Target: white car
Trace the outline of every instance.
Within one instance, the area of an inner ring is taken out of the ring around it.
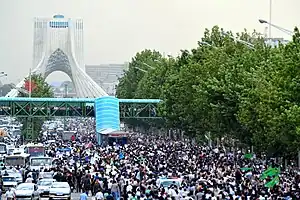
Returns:
[[[23,178],[21,173],[17,170],[13,169],[5,169],[7,170],[3,170],[1,171],[1,175],[12,176],[16,177],[18,183],[22,183],[23,182]]]
[[[17,185],[18,184],[16,179],[15,176],[4,176],[2,177],[3,183],[3,188],[6,192],[9,188],[13,188],[11,187],[15,188]]]
[[[37,190],[37,186],[33,183],[21,183],[21,184],[17,186],[16,191],[16,200],[22,200],[26,199],[35,200],[39,200],[39,192]]]
[[[10,174],[15,177],[18,184],[23,182],[23,178],[21,174],[22,173],[16,172],[18,173]]]
[[[160,187],[167,188],[172,185],[177,185],[175,186],[180,187],[182,182],[182,179],[180,178],[176,178],[177,177],[173,178],[159,178],[157,181],[157,186]]]
[[[68,183],[66,182],[54,182],[50,188],[49,195],[49,200],[58,199],[66,199],[71,200],[71,189]]]
[[[49,179],[45,178],[47,179],[42,179],[38,181],[37,185],[38,187],[38,191],[40,194],[40,196],[48,196],[49,194],[50,188],[55,181],[56,183],[56,180],[54,179]]]

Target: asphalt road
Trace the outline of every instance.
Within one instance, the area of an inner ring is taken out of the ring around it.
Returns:
[[[74,200],[79,200],[80,194],[81,193],[72,193],[71,199]],[[88,200],[93,200],[94,198],[93,197],[89,197]],[[48,198],[42,198],[39,200],[48,200]]]

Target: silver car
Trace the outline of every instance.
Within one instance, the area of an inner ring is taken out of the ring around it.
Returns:
[[[23,182],[23,178],[21,173],[17,172],[17,173],[12,174],[16,179],[18,184]]]
[[[2,177],[3,183],[3,187],[4,191],[7,191],[8,189],[13,187],[13,188],[17,186],[17,181],[15,177],[13,176],[4,176]]]
[[[27,200],[25,199],[32,200],[38,200],[40,196],[39,197],[39,192],[36,190],[38,189],[36,185],[33,183],[22,183],[16,187],[16,200]]]
[[[54,179],[43,179],[39,180],[37,184],[38,188],[38,192],[40,193],[40,196],[49,196],[49,192],[50,188],[55,181],[56,183],[56,180]]]
[[[58,199],[66,199],[71,200],[71,189],[68,183],[66,182],[54,182],[50,188],[49,195],[49,200]]]

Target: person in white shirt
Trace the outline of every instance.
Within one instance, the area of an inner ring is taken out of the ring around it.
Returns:
[[[177,195],[177,194],[173,187],[172,187],[168,190],[168,194],[172,197],[178,196]]]
[[[33,183],[33,177],[32,179],[30,175],[29,175],[25,182],[28,183]]]
[[[15,196],[15,194],[10,187],[9,189],[5,194],[6,199],[9,200],[13,200]]]
[[[133,187],[132,186],[131,184],[128,184],[126,188],[127,193],[128,192],[132,192]]]
[[[98,200],[103,200],[104,198],[104,196],[102,192],[100,191],[98,191],[95,196],[95,199]]]
[[[13,193],[15,198],[16,194],[16,188],[12,187],[11,190]]]
[[[39,174],[39,180],[44,178],[44,172],[42,170]]]
[[[113,184],[113,182],[112,184],[113,180],[110,180],[108,184],[108,189],[111,189]]]

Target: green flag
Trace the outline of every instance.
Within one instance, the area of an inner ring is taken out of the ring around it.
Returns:
[[[253,169],[254,168],[243,167],[245,168],[240,168],[240,170],[245,172],[248,171],[252,171]]]
[[[244,157],[246,159],[252,159],[253,158],[253,154],[245,154]]]
[[[265,184],[265,187],[271,188],[275,186],[275,185],[279,183],[279,177],[277,176],[274,178],[269,182]]]
[[[262,180],[266,179],[267,177],[271,177],[279,175],[280,171],[280,170],[279,168],[275,168],[269,167],[268,169],[263,172],[260,178]]]

